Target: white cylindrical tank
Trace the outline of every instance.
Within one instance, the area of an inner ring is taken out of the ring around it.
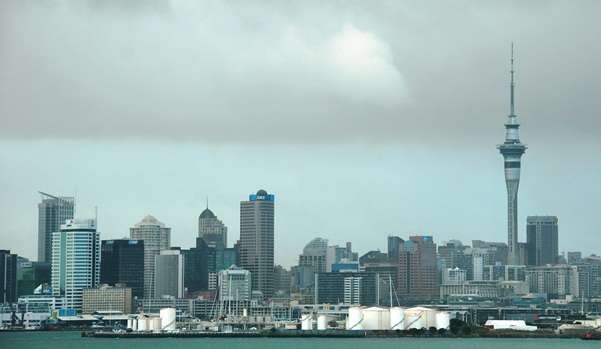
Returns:
[[[363,329],[368,330],[390,330],[390,313],[389,309],[385,308],[375,307],[371,307],[362,310],[363,320]]]
[[[176,328],[176,309],[174,308],[162,308],[161,310],[160,308],[160,313],[161,329],[167,331],[174,331]]]
[[[436,315],[437,311],[433,309],[421,307],[413,307],[405,310],[405,325],[406,329],[411,329],[413,328],[418,329],[425,328],[436,327]]]
[[[154,326],[154,321],[153,321],[155,317],[149,317],[147,320],[147,330],[149,331],[153,331],[157,329]]]
[[[394,308],[390,308],[390,328],[393,330],[404,330],[405,328],[405,309],[401,307],[392,307]]]
[[[127,329],[132,329],[133,327],[133,323],[134,319],[132,318],[128,318],[127,321]]]
[[[161,331],[162,327],[162,322],[160,317],[153,317],[151,321],[152,321],[152,324],[151,329],[154,331]]]
[[[436,328],[439,329],[448,329],[450,325],[450,313],[448,312],[437,312],[436,315]]]
[[[313,328],[313,319],[312,314],[303,314],[301,317],[301,329],[304,330],[312,330]]]
[[[132,322],[132,329],[133,331],[137,331],[138,329],[138,319],[136,318],[134,318]]]
[[[332,319],[332,317],[325,314],[319,314],[317,320],[317,329],[320,330],[325,330],[328,328],[328,324]]]
[[[348,310],[348,315],[346,323],[346,329],[349,330],[363,330],[363,317],[362,308],[360,307],[350,307]]]
[[[148,328],[148,321],[147,317],[143,316],[143,317],[138,318],[138,331],[146,331]]]

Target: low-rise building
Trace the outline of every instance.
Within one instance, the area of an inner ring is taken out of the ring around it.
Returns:
[[[450,296],[459,296],[463,297],[468,296],[476,296],[482,298],[499,298],[502,294],[500,283],[496,281],[463,281],[465,282],[456,283],[442,284],[440,287],[440,298],[443,300]]]
[[[102,285],[97,288],[89,288],[83,290],[83,297],[82,314],[91,314],[95,312],[104,312],[108,311],[115,312],[120,312],[124,314],[128,314],[132,313],[132,288],[119,285],[114,286]]]

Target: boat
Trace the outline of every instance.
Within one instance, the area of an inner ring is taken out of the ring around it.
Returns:
[[[580,338],[583,340],[601,340],[601,332],[600,332],[594,331],[596,332],[587,332],[583,335]]]

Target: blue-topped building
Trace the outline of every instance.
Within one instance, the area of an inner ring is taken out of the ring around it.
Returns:
[[[260,189],[256,194],[249,195],[249,200],[240,202],[240,267],[251,272],[252,278],[252,290],[261,292],[263,296],[268,298],[272,296],[274,292],[274,204],[275,198],[273,194],[269,194],[264,190]]]

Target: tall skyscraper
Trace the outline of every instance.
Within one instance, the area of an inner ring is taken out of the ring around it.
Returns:
[[[59,231],[60,225],[64,224],[66,220],[73,219],[74,215],[75,202],[73,197],[60,197],[41,192],[38,192],[42,195],[42,200],[38,205],[39,216],[38,227],[38,261],[51,263],[52,251],[52,234]]]
[[[198,291],[207,291],[209,288],[209,267],[210,265],[209,258],[216,255],[209,250],[214,250],[214,248],[208,246],[205,240],[199,237],[196,240],[196,247],[181,251],[184,257],[184,286],[189,294]]]
[[[54,296],[65,296],[66,307],[81,311],[83,289],[96,287],[100,282],[100,244],[99,233],[96,229],[96,221],[92,219],[73,219],[60,226],[60,231],[52,234],[52,263],[51,274],[52,292]]]
[[[240,263],[242,268],[251,272],[252,286],[253,290],[261,291],[265,297],[272,297],[274,289],[274,194],[269,194],[264,190],[260,190],[255,194],[251,194],[248,201],[242,201],[240,204]]]
[[[151,215],[148,215],[130,229],[130,239],[144,240],[144,298],[153,298],[155,281],[154,275],[155,269],[155,257],[160,254],[160,251],[170,248],[170,235],[171,229]]]
[[[0,250],[0,304],[5,303],[12,303],[17,301],[17,254],[10,254],[10,250]]]
[[[155,289],[154,293],[156,297],[169,296],[179,298],[183,298],[184,294],[184,257],[179,248],[172,248],[167,250],[162,250],[159,255],[155,256]]]
[[[118,239],[116,240],[103,240],[101,246],[101,283],[114,286],[117,284],[124,284],[131,289],[133,297],[142,298],[144,289],[144,240]]]
[[[540,266],[550,264],[556,264],[559,252],[558,247],[558,218],[554,216],[529,216],[527,219],[527,251],[528,265],[533,266]]]
[[[200,215],[198,221],[198,236],[204,239],[210,247],[220,248],[223,249],[227,247],[227,228],[208,207],[208,204],[207,207]]]
[[[399,255],[399,248],[401,244],[403,241],[400,237],[391,235],[390,234],[387,238],[387,254],[389,259],[394,262],[398,261]]]
[[[436,259],[436,246],[431,236],[412,236],[402,244],[399,253],[399,265],[397,283],[397,291],[401,299],[412,301],[423,301],[437,299],[439,295]]]
[[[514,81],[514,70],[513,45],[512,43],[511,56],[511,67],[510,72],[511,76],[510,89],[510,112],[505,126],[506,132],[504,143],[497,147],[502,155],[504,159],[505,178],[508,198],[508,263],[513,265],[520,264],[519,258],[518,247],[518,191],[520,176],[521,162],[521,158],[527,147],[519,141],[519,123],[517,115],[515,114]]]

